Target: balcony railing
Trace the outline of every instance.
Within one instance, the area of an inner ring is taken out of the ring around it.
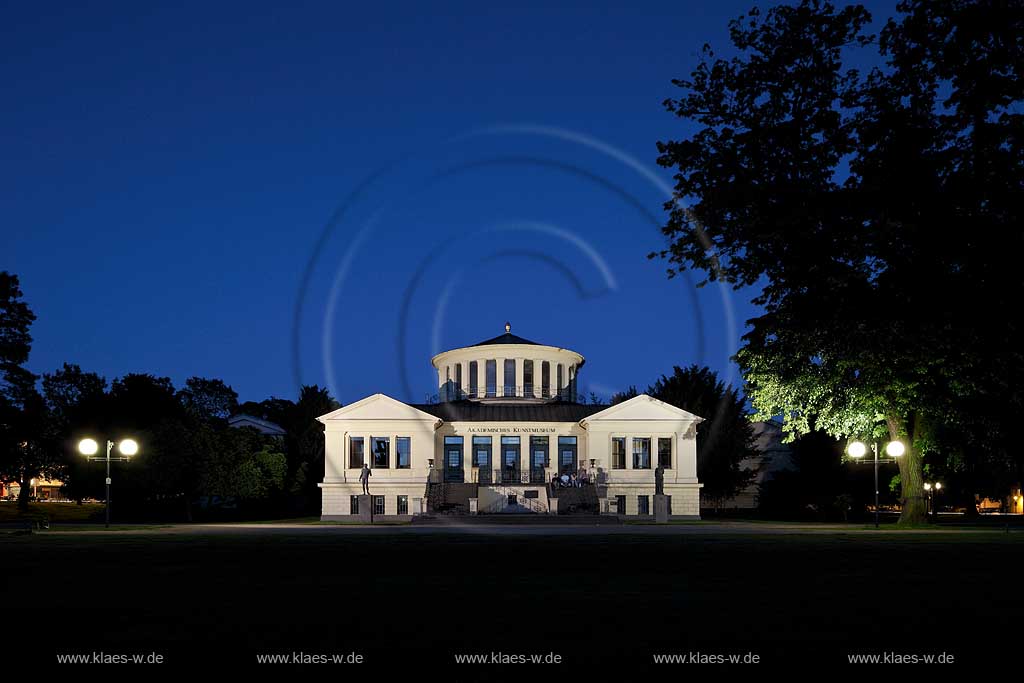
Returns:
[[[551,400],[559,400],[573,403],[578,402],[579,394],[568,388],[560,390],[544,389],[533,385],[480,388],[473,390],[457,387],[453,382],[440,388],[437,394],[427,395],[425,403],[432,404],[457,400],[496,398],[517,398]]]

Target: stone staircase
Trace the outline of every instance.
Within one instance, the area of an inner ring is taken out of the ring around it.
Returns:
[[[558,515],[598,515],[600,511],[598,494],[595,486],[585,485],[580,487],[554,488],[551,494],[558,499]]]
[[[427,484],[426,496],[427,504],[427,510],[429,514],[469,514],[469,499],[478,497],[478,485],[474,483],[465,483],[433,482]]]

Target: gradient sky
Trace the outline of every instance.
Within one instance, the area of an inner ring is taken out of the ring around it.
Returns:
[[[677,93],[669,80],[689,74],[705,41],[727,53],[727,21],[749,8],[752,0],[556,5],[549,3],[196,3],[8,4],[2,12],[0,139],[0,268],[16,272],[37,319],[30,368],[41,374],[69,361],[111,379],[128,372],[151,372],[181,383],[191,375],[223,378],[246,400],[296,396],[298,383],[326,384],[346,404],[376,391],[416,402],[435,391],[430,355],[498,335],[507,319],[521,337],[578,350],[588,359],[579,384],[604,396],[633,383],[644,387],[673,366],[702,362],[735,380],[731,357],[752,309],[749,293],[692,287],[698,275],[667,280],[664,265],[645,256],[665,243],[657,230],[671,173],[657,167],[655,141],[686,136],[690,128],[664,111],[661,102]],[[879,23],[895,3],[870,3]]]

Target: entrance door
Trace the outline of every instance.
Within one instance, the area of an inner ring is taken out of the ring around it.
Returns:
[[[502,437],[501,441],[502,465],[501,477],[503,483],[519,483],[520,479],[520,441],[519,437]]]
[[[576,437],[558,437],[559,463],[559,474],[570,474],[578,470],[577,440]]]
[[[547,437],[531,437],[531,443],[530,466],[530,483],[545,483],[545,468],[548,458],[548,442]]]
[[[460,483],[464,481],[463,457],[463,445],[461,437],[445,437],[444,454],[444,481],[449,482]]]

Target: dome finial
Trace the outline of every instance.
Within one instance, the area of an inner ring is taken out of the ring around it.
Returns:
[[[511,325],[510,322],[506,322],[505,325],[505,331],[506,333],[510,333],[511,329]]]

